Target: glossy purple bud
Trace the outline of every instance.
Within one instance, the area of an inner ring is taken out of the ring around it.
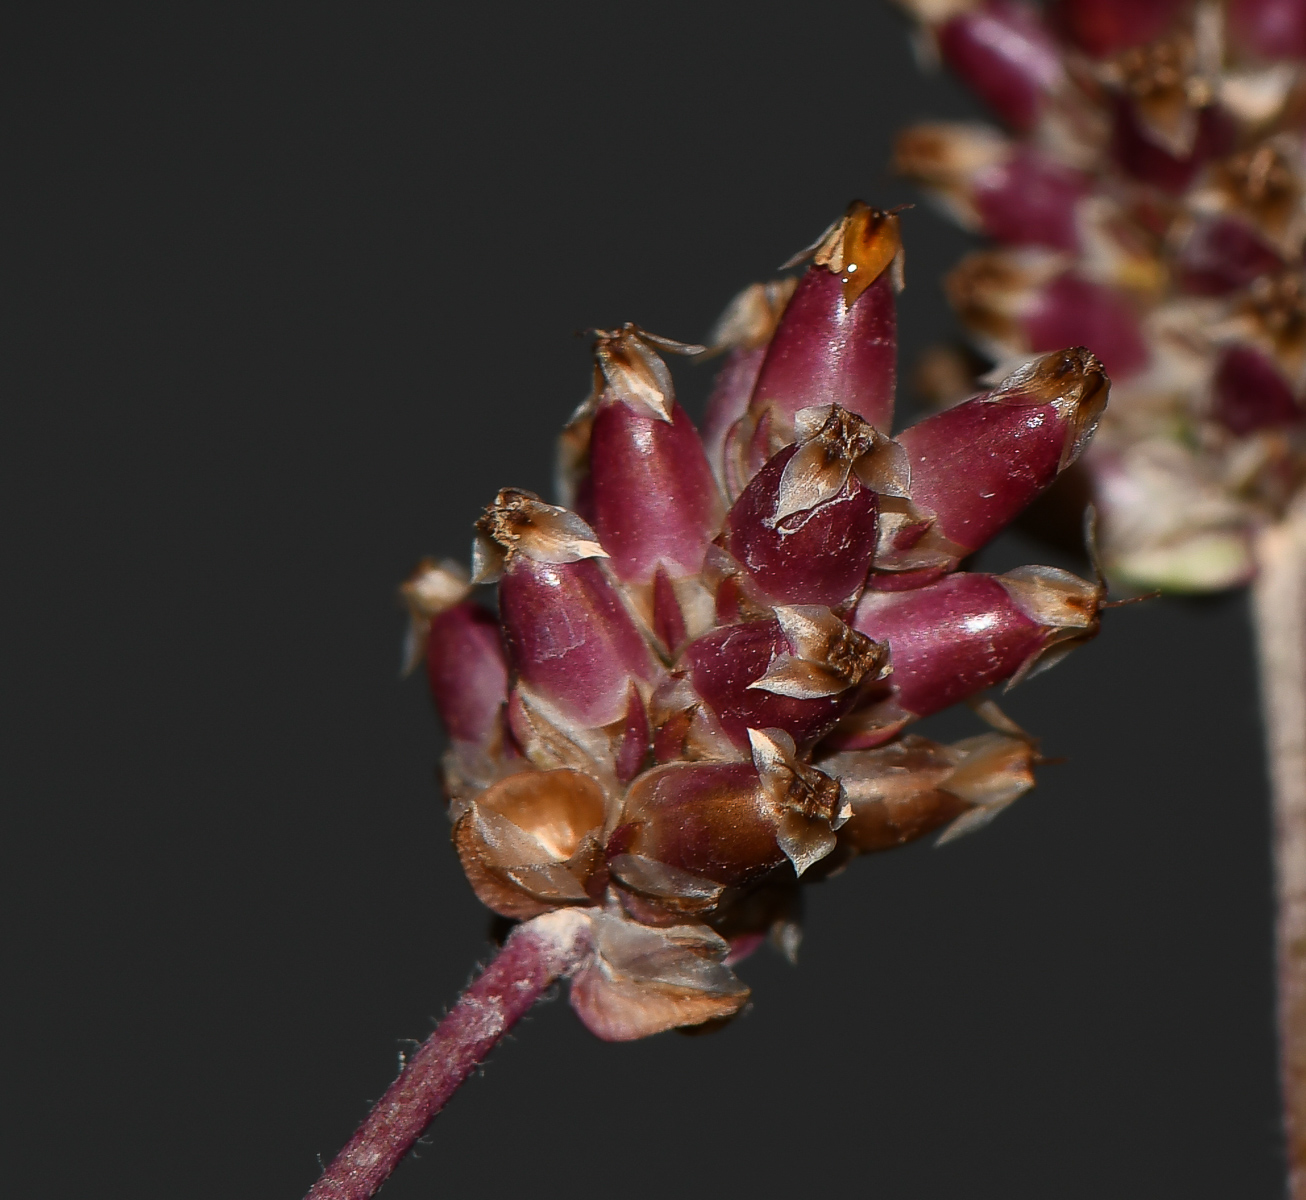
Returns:
[[[607,556],[587,525],[567,510],[543,503],[529,493],[505,489],[477,523],[477,579],[498,578],[500,614],[509,661],[515,673],[533,690],[588,728],[605,725],[625,717],[630,680],[653,680],[657,673],[649,648],[615,587],[596,559]]]
[[[1246,222],[1237,219],[1221,217],[1198,221],[1178,251],[1176,263],[1179,284],[1188,292],[1206,296],[1220,295],[1246,287],[1258,277],[1282,270],[1283,260]]]
[[[1045,97],[1062,83],[1063,75],[1059,48],[1033,9],[1007,0],[994,0],[954,17],[937,30],[939,48],[944,61],[979,97],[1016,130],[1029,130],[1037,120]]]
[[[1000,531],[1075,460],[1091,436],[1107,400],[1109,381],[1097,357],[1081,347],[1043,356],[1021,368],[991,392],[934,415],[903,431],[897,439],[910,455],[912,499],[918,508],[934,511],[939,532],[966,553],[976,550]]]
[[[1214,377],[1212,415],[1234,434],[1241,436],[1263,429],[1286,426],[1300,421],[1304,414],[1277,365],[1258,350],[1244,345],[1226,348],[1221,357]]]
[[[670,403],[670,417],[657,416],[616,399],[599,402],[591,434],[590,468],[594,528],[618,578],[629,583],[650,583],[660,563],[674,578],[694,574],[701,568],[706,547],[720,527],[724,506],[695,427],[679,404]]]
[[[907,466],[900,448],[862,419],[836,407],[804,409],[794,424],[799,441],[776,454],[756,475],[729,511],[720,543],[750,577],[757,590],[772,603],[808,603],[840,608],[856,602],[875,554],[878,532],[878,494],[907,496]]]
[[[854,616],[854,627],[877,641],[887,642],[894,671],[879,688],[904,710],[918,718],[931,714],[998,683],[1027,675],[1035,665],[1050,665],[1049,649],[1065,650],[1097,634],[1101,589],[1057,568],[1027,567],[999,576],[958,572],[915,591],[866,593]]]
[[[1229,0],[1229,21],[1236,40],[1251,52],[1267,59],[1306,58],[1306,6],[1299,0]]]
[[[1092,55],[1100,57],[1150,41],[1160,36],[1185,4],[1185,0],[1055,0],[1054,19],[1078,45]]]
[[[739,747],[747,746],[749,728],[780,728],[792,736],[799,745],[809,745],[827,733],[856,700],[861,686],[879,678],[888,667],[883,647],[853,631],[823,606],[780,606],[774,618],[719,627],[688,645],[681,660],[695,691],[716,716],[727,736]]]
[[[797,286],[777,326],[758,375],[752,399],[752,411],[758,416],[770,408],[782,439],[800,409],[835,403],[887,433],[892,425],[896,358],[895,289],[901,287],[902,249],[898,217],[855,201],[844,218],[832,226],[810,252],[813,263]]]

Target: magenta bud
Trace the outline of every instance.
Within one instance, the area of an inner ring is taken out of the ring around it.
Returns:
[[[794,422],[799,442],[780,451],[759,471],[729,511],[720,543],[771,602],[825,604],[832,608],[848,606],[859,595],[875,553],[878,533],[878,493],[904,498],[907,493],[907,464],[897,444],[879,433],[863,419],[833,406],[803,410]]]
[[[1277,365],[1258,350],[1247,346],[1231,346],[1222,353],[1214,378],[1212,415],[1234,434],[1241,436],[1262,429],[1286,426],[1302,420],[1303,411]]]
[[[1194,115],[1195,129],[1188,153],[1173,153],[1158,142],[1144,126],[1135,107],[1122,96],[1117,102],[1112,147],[1113,155],[1122,170],[1136,179],[1176,196],[1185,191],[1209,161],[1226,153],[1232,148],[1236,132],[1233,122],[1217,108],[1203,108]]]
[[[998,683],[1027,676],[1035,666],[1051,665],[1050,649],[1065,650],[1096,635],[1102,595],[1100,589],[1056,568],[1027,567],[999,576],[958,572],[926,587],[904,592],[867,592],[852,621],[855,628],[879,642],[887,642],[894,672],[871,698],[873,703],[890,696],[901,709],[917,717],[929,715]]]
[[[940,53],[947,64],[976,94],[1009,124],[1021,132],[1030,129],[1038,118],[1044,98],[1062,84],[1063,72],[1058,46],[1033,9],[1007,0],[993,0],[953,17],[937,30]]]
[[[508,695],[508,673],[497,621],[492,613],[465,598],[470,590],[466,570],[454,562],[423,560],[399,591],[410,612],[410,625],[405,652],[405,674],[425,658],[430,693],[451,741],[487,749],[497,744],[503,732],[502,711]]]
[[[1143,369],[1148,361],[1149,353],[1141,332],[1138,313],[1126,294],[1115,288],[1081,279],[1067,272],[1032,295],[1022,323],[1031,352],[1042,353],[1069,345],[1087,346],[1095,352],[1101,347],[1100,362],[1114,378],[1125,378]]]
[[[1176,263],[1179,282],[1186,291],[1201,295],[1220,295],[1246,287],[1260,276],[1281,270],[1284,264],[1278,254],[1245,221],[1222,217],[1197,222],[1178,251]]]
[[[748,728],[780,728],[802,745],[810,745],[831,729],[856,700],[862,686],[880,678],[888,668],[883,646],[856,633],[823,606],[779,606],[773,619],[720,627],[689,644],[680,663],[687,670],[695,692],[713,711],[726,735],[739,747],[748,745]]]
[[[631,679],[653,680],[657,673],[649,648],[611,580],[595,559],[607,556],[586,524],[567,510],[541,502],[531,494],[506,488],[477,523],[477,577],[488,580],[498,574],[500,614],[509,660],[516,674],[531,688],[588,728],[623,719]]]
[[[651,416],[620,400],[601,402],[593,423],[590,465],[594,527],[618,577],[626,582],[649,583],[661,563],[674,578],[698,572],[707,545],[720,527],[724,506],[696,430],[683,409],[673,402],[669,419]]]
[[[896,353],[895,289],[901,289],[902,249],[898,217],[855,201],[844,218],[833,225],[811,251],[813,263],[798,285],[778,323],[758,375],[751,406],[755,417],[771,409],[782,441],[798,411],[814,405],[838,404],[886,433],[892,426]]]
[[[1088,351],[1080,347],[1043,356],[1022,367],[991,392],[934,415],[903,431],[897,439],[911,457],[911,497],[918,508],[934,511],[939,532],[966,554],[979,548],[1000,531],[1077,458],[1091,436],[1107,400],[1109,382],[1100,362]]]
[[[1306,6],[1299,0],[1229,0],[1229,21],[1236,40],[1253,53],[1267,59],[1306,58]]]
[[[1184,6],[1186,0],[1056,0],[1054,8],[1055,20],[1080,47],[1092,55],[1100,57],[1153,40],[1161,35]]]
[[[1078,251],[1079,241],[1075,213],[1077,203],[1088,192],[1088,181],[1082,173],[1045,157],[1028,148],[1021,148],[1009,161],[978,173],[972,182],[972,201],[979,216],[983,231],[998,241],[1019,245],[1035,245],[1070,251]]]

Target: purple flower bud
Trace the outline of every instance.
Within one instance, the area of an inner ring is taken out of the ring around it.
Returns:
[[[748,745],[748,728],[780,728],[806,747],[828,732],[857,699],[860,686],[880,678],[888,666],[883,647],[853,631],[826,608],[814,606],[780,606],[773,619],[719,627],[688,645],[681,660],[696,693],[715,715],[727,736],[740,748]]]
[[[770,409],[775,423],[774,435],[785,441],[797,411],[815,405],[838,404],[886,433],[892,425],[896,355],[895,291],[902,287],[902,249],[898,217],[855,201],[843,218],[830,227],[810,252],[813,263],[797,286],[774,332],[754,389],[751,406],[755,417]]]
[[[900,709],[918,718],[929,715],[1000,682],[1027,677],[1035,667],[1048,667],[1070,648],[1096,635],[1102,590],[1066,572],[1051,567],[1024,567],[1003,575],[956,573],[925,587],[903,592],[868,592],[857,607],[853,627],[889,647],[892,674],[869,699],[874,704],[890,697]]]
[[[1306,58],[1306,7],[1298,0],[1230,0],[1229,9],[1230,25],[1238,41],[1251,52],[1267,59],[1294,58]]]
[[[937,191],[961,224],[1007,244],[1043,246],[1074,252],[1081,247],[1076,221],[1076,205],[1088,193],[1089,181],[1082,173],[1053,160],[1031,147],[1017,146],[983,126],[932,122],[914,127],[899,136],[895,148],[894,169]]]
[[[794,420],[798,443],[779,452],[759,471],[728,513],[720,545],[736,560],[769,602],[823,604],[836,609],[854,603],[861,590],[877,546],[877,493],[904,498],[907,494],[907,465],[899,447],[860,418],[835,406],[803,410]]]
[[[1112,145],[1113,156],[1120,167],[1135,179],[1152,185],[1172,195],[1179,195],[1191,184],[1203,166],[1232,148],[1235,131],[1232,125],[1218,109],[1204,108],[1195,113],[1191,149],[1184,153],[1175,153],[1160,144],[1143,122],[1136,107],[1123,97],[1117,102]]]
[[[411,612],[405,668],[410,671],[424,656],[432,699],[452,742],[485,748],[495,745],[503,735],[502,712],[508,693],[508,674],[497,621],[493,614],[477,604],[464,599],[469,589],[465,571],[456,564],[424,560],[400,591]]]
[[[618,577],[625,582],[650,583],[660,562],[674,578],[698,573],[707,544],[719,528],[724,507],[696,430],[681,406],[651,384],[637,393],[632,388],[623,395],[609,386],[600,393],[591,431],[589,466],[594,527]],[[623,343],[634,342],[652,359],[657,356],[642,344],[642,334],[627,330],[601,337],[599,347],[614,355],[623,351]]]
[[[1094,56],[1101,57],[1150,41],[1160,36],[1184,5],[1185,0],[1056,0],[1054,11],[1056,21],[1079,46]]]
[[[1033,9],[1003,0],[993,0],[954,17],[937,30],[940,53],[949,67],[1010,125],[1021,131],[1031,128],[1038,118],[1045,96],[1060,87],[1064,77],[1058,48]]]
[[[477,524],[477,578],[487,581],[498,573],[500,613],[508,656],[513,669],[530,687],[589,728],[607,724],[625,717],[629,682],[634,678],[652,681],[658,674],[648,647],[618,592],[596,559],[606,556],[589,526],[567,510],[543,503],[529,493],[505,488]]]
[[[1018,370],[993,391],[921,421],[900,434],[898,440],[910,455],[912,500],[920,508],[935,512],[938,531],[967,554],[985,544],[1074,462],[1092,434],[1108,397],[1109,382],[1097,357],[1080,347],[1041,357]]]
[[[1257,430],[1294,424],[1303,418],[1303,411],[1277,365],[1258,350],[1247,346],[1231,346],[1222,353],[1215,375],[1212,415],[1234,434],[1245,435]]]
[[[1246,287],[1259,276],[1280,270],[1284,264],[1278,254],[1244,221],[1228,218],[1217,218],[1198,222],[1181,246],[1176,259],[1179,282],[1186,291],[1201,295],[1220,295]]]

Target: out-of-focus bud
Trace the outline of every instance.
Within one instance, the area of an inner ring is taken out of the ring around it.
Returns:
[[[467,802],[454,816],[453,840],[464,870],[479,899],[494,911],[509,918],[526,919],[561,904],[586,903],[590,898],[586,888],[602,861],[602,837],[606,805],[603,789],[587,773],[566,770],[528,771],[508,776]]]
[[[1236,498],[1220,478],[1214,465],[1174,439],[1158,437],[1138,441],[1117,451],[1106,448],[1092,455],[1091,465],[1102,555],[1110,576],[1142,589],[1156,587],[1185,592],[1217,590],[1245,583],[1254,572],[1250,532],[1255,514],[1247,503]]]
[[[682,659],[697,696],[709,706],[727,736],[740,748],[749,746],[748,728],[780,728],[806,747],[830,730],[855,701],[862,685],[881,679],[889,670],[885,647],[858,633],[825,608],[814,606],[778,606],[773,619],[719,627],[688,645]]]
[[[726,495],[733,499],[746,481],[735,478],[727,470],[726,447],[731,429],[745,416],[769,342],[798,282],[794,277],[752,284],[736,296],[727,307],[708,339],[710,352],[728,352],[728,356],[716,379],[708,400],[702,428],[703,445],[714,474]]]
[[[724,964],[730,945],[702,924],[652,928],[628,920],[619,913],[595,910],[591,916],[595,954],[572,977],[569,1003],[591,1033],[606,1041],[633,1040],[675,1028],[728,1019],[738,1013],[746,1003],[750,990]]]
[[[668,343],[629,325],[618,331],[600,333],[596,346],[596,389],[589,450],[590,499],[594,528],[618,578],[627,583],[650,583],[660,563],[676,579],[699,571],[705,548],[719,528],[724,508],[696,430],[670,391],[670,375],[655,349]],[[673,344],[680,353],[699,352],[702,348]]]
[[[1075,461],[1094,430],[1107,400],[1109,381],[1097,357],[1080,347],[1043,356],[1020,368],[989,393],[929,417],[899,434],[898,441],[910,455],[912,499],[917,506],[934,512],[939,532],[967,553],[979,548],[1014,518],[1067,467]]]
[[[881,851],[915,840],[947,825],[939,844],[978,827],[1033,787],[1037,751],[1029,739],[992,732],[951,745],[944,745],[910,735],[891,745],[871,750],[844,752],[823,760],[820,768],[841,781],[853,814],[839,832],[839,841],[860,853]]]
[[[1008,0],[989,0],[947,20],[935,30],[942,59],[987,104],[1013,128],[1023,131],[1033,127],[1048,97],[1063,85],[1064,73],[1058,48],[1034,9]]]
[[[1071,649],[1096,635],[1103,596],[1101,588],[1057,568],[1029,566],[1000,575],[957,573],[921,588],[898,592],[867,592],[852,621],[855,628],[888,647],[894,671],[878,692],[869,694],[866,703],[871,707],[888,702],[915,718],[929,715],[998,683],[1012,684],[1053,664]],[[878,744],[884,736],[854,713],[844,745],[854,738],[861,744]],[[870,738],[859,737],[863,728],[872,732]]]
[[[1303,145],[1300,137],[1281,133],[1212,166],[1203,186],[1195,189],[1188,198],[1188,204],[1196,212],[1237,218],[1263,244],[1267,242],[1285,260],[1299,257],[1306,234],[1306,207],[1302,204],[1306,189],[1306,171],[1303,164]]]
[[[1213,380],[1212,415],[1234,434],[1242,436],[1262,429],[1286,426],[1300,421],[1305,414],[1277,365],[1258,350],[1247,346],[1230,346],[1223,351]]]
[[[1086,346],[1096,354],[1117,380],[1139,372],[1148,362],[1149,352],[1141,331],[1137,305],[1120,289],[1085,279],[1064,269],[1064,258],[1039,249],[981,251],[967,256],[947,277],[946,288],[951,302],[969,328],[977,334],[992,357],[1000,361],[1023,355],[1045,353],[1069,345]]]
[[[1080,240],[1076,223],[1076,205],[1088,193],[1088,180],[1083,174],[1029,147],[1018,147],[992,129],[977,124],[933,123],[912,127],[899,136],[895,148],[895,170],[934,189],[959,224],[1008,244],[1040,246],[1069,251],[1079,250]]]
[[[856,415],[832,405],[802,410],[795,418],[796,444],[777,453],[752,480],[730,510],[719,544],[737,561],[759,591],[773,603],[815,603],[839,609],[853,603],[861,591],[877,545],[877,495],[907,498],[910,481],[906,458],[899,446]]]
[[[1182,239],[1176,257],[1178,283],[1188,292],[1208,296],[1221,295],[1246,287],[1260,276],[1280,270],[1284,264],[1278,254],[1245,222],[1234,218],[1219,217],[1197,221]]]
[[[1238,42],[1248,50],[1267,59],[1291,58],[1306,59],[1306,7],[1298,0],[1230,0],[1229,7],[1230,26]]]
[[[530,493],[505,488],[477,524],[476,579],[499,578],[500,615],[510,663],[521,679],[580,723],[593,728],[625,718],[630,680],[653,681],[658,674],[649,649],[614,585],[596,560],[607,556],[589,526],[568,510],[545,504]]]
[[[452,742],[490,749],[502,735],[501,713],[508,694],[508,673],[496,618],[481,606],[464,599],[470,589],[466,572],[458,563],[424,560],[400,591],[410,610],[410,627],[405,650],[405,673],[425,657],[431,695]]]
[[[894,294],[903,284],[903,255],[898,216],[857,202],[807,251],[793,259],[793,265],[810,256],[812,264],[798,284],[777,325],[761,367],[750,404],[754,422],[770,413],[772,445],[760,457],[767,458],[776,446],[786,443],[797,413],[807,407],[835,403],[886,433],[892,425],[896,355],[896,323]],[[740,441],[743,430],[732,435]]]
[[[1100,57],[1151,41],[1163,33],[1185,5],[1185,0],[1056,0],[1053,7],[1054,19],[1083,50]]]

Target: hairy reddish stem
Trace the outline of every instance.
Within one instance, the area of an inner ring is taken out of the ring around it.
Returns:
[[[555,980],[572,972],[589,949],[588,922],[580,912],[559,909],[516,927],[496,956],[417,1051],[350,1140],[306,1196],[306,1200],[366,1200],[373,1197],[438,1112],[498,1041],[532,1006]]]
[[[1280,1072],[1290,1200],[1306,1200],[1306,496],[1302,496],[1282,523],[1263,532],[1257,542],[1258,574],[1254,589],[1254,605],[1272,795],[1277,914],[1276,938]]]

